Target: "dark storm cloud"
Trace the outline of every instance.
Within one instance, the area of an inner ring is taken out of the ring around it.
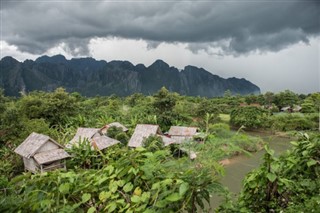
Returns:
[[[1,10],[2,24],[2,39],[10,44],[15,45],[22,51],[39,54],[59,44],[63,44],[66,49],[73,54],[88,54],[88,43],[92,37],[119,37],[131,39],[143,39],[149,42],[148,48],[156,47],[162,42],[186,42],[190,50],[195,51],[204,50],[210,53],[210,47],[219,48],[223,54],[245,54],[254,51],[278,51],[300,41],[308,43],[310,37],[319,35],[320,31],[319,23],[320,5],[318,1],[290,1],[242,1],[188,2],[149,2],[145,1],[135,2],[114,2],[96,1],[90,2],[78,1],[58,1],[54,2],[38,1],[22,2],[12,1],[3,1]]]

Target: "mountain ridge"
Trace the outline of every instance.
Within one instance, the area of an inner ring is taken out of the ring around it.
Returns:
[[[126,96],[134,93],[153,94],[163,86],[173,92],[177,92],[183,95],[213,97],[222,96],[226,90],[230,90],[234,94],[260,94],[260,88],[246,79],[233,77],[225,79],[204,69],[189,65],[180,70],[159,59],[147,67],[143,64],[134,65],[128,61],[111,61],[97,60],[91,57],[66,59],[63,55],[57,55],[53,56],[41,56],[34,60],[27,60],[20,62],[10,56],[3,57],[0,62],[0,87],[4,89],[7,96],[18,96],[21,91],[28,92],[35,90],[51,91],[58,87],[63,87],[70,92],[78,92],[85,96],[108,95],[115,94],[121,96]]]

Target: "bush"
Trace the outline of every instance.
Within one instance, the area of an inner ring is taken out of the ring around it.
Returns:
[[[312,123],[311,117],[308,117],[303,114],[297,113],[281,113],[279,114],[271,117],[271,128],[274,130],[284,131],[299,130],[305,130],[314,129],[316,124]]]
[[[106,166],[98,170],[86,170],[62,172],[60,171],[55,171],[48,173],[30,176],[30,174],[19,176],[12,180],[10,184],[11,189],[6,196],[0,197],[0,212],[16,212],[19,210],[23,212],[32,212],[36,211],[43,212],[138,212],[197,212],[197,205],[205,211],[209,211],[207,206],[203,203],[209,202],[211,192],[220,192],[224,190],[220,183],[217,180],[217,174],[206,168],[202,168],[192,164],[187,159],[173,160],[167,150],[157,151],[153,153],[149,152],[142,148],[134,150],[128,150],[125,152],[121,152],[121,156],[115,161],[111,162]]]
[[[232,111],[230,117],[230,122],[232,125],[240,127],[240,126],[244,126],[247,128],[258,128],[265,127],[268,122],[270,112],[264,109],[252,106],[247,106],[249,107],[240,107]]]

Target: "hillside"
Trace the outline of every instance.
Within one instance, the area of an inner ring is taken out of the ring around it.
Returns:
[[[187,66],[181,71],[174,67],[170,67],[168,64],[161,60],[156,61],[148,67],[142,64],[134,65],[127,61],[98,61],[92,58],[75,58],[68,61],[63,55],[57,55],[52,57],[44,56],[40,57],[34,61],[30,60],[20,62],[13,58],[8,56],[1,59],[0,64],[0,87],[5,89],[5,94],[9,96],[18,96],[21,91],[27,92],[35,90],[51,91],[58,87],[64,87],[70,92],[78,92],[85,96],[108,95],[115,94],[121,96],[126,96],[135,93],[152,94],[164,86],[171,91],[186,95],[211,97],[222,96],[226,90],[230,90],[234,94],[260,94],[259,87],[244,79],[232,78],[225,79],[211,73],[203,69],[192,66]]]

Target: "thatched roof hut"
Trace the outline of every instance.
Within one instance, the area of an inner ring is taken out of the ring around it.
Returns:
[[[168,134],[171,136],[191,136],[195,135],[198,131],[198,128],[196,127],[191,127],[175,126],[171,126],[171,128],[169,130]]]
[[[119,141],[106,136],[98,136],[100,137],[96,137],[92,138],[91,142],[91,146],[95,148],[95,149],[102,150],[109,147],[119,143],[121,142]]]
[[[169,146],[168,145],[177,143],[177,141],[175,139],[168,137],[164,135],[157,135],[161,137],[163,141],[165,146]]]
[[[74,145],[78,145],[80,141],[87,140],[89,141],[93,149],[95,149],[102,150],[115,144],[120,143],[120,141],[113,139],[104,135],[101,135],[100,130],[101,129],[95,128],[78,128],[77,132],[73,139],[67,144],[67,147],[70,148]]]
[[[14,151],[22,157],[24,162],[25,170],[28,170],[34,173],[38,172],[38,171],[42,172],[51,170],[59,168],[66,168],[65,163],[63,160],[70,157],[68,153],[64,151],[63,146],[58,143],[52,139],[48,136],[32,132]]]
[[[77,144],[80,142],[78,141],[89,140],[89,141],[95,136],[100,136],[99,131],[98,133],[99,129],[97,128],[80,128],[82,127],[78,128],[76,134],[73,138],[68,144],[67,147],[71,147],[72,145]]]
[[[176,126],[172,126],[169,130],[168,134],[171,138],[176,140],[177,143],[180,143],[186,140],[188,140],[192,139],[194,135],[198,132],[198,128],[196,127],[190,127]]]
[[[122,128],[123,132],[127,132],[128,130],[129,129],[125,127],[125,126],[118,122],[115,122],[108,124],[104,126],[100,129],[101,134],[106,134],[108,129],[111,127],[116,126],[114,127]]]
[[[138,124],[135,129],[133,134],[128,143],[128,146],[133,147],[141,147],[144,139],[148,138],[149,136],[158,134],[162,134],[160,129],[158,125],[142,124]]]

